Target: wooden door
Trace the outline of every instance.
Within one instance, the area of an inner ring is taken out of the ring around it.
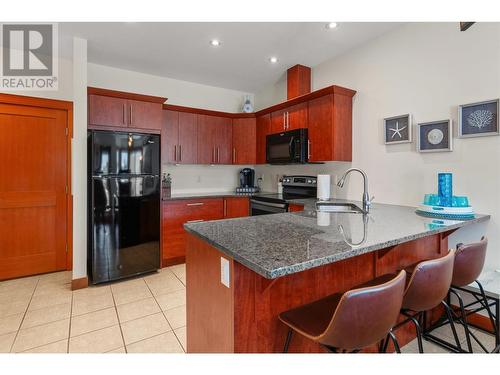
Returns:
[[[126,127],[128,123],[128,108],[126,99],[119,98],[100,95],[88,95],[88,113],[89,117],[88,121],[90,125],[103,126]]]
[[[308,111],[307,102],[303,102],[305,103],[300,103],[290,107],[286,109],[286,120],[287,124],[286,129],[288,131],[301,128],[307,128],[308,126],[307,109]]]
[[[178,162],[182,164],[197,164],[197,115],[192,113],[179,112],[179,125]]]
[[[232,119],[224,117],[216,117],[217,119],[216,146],[216,156],[218,164],[232,164]]]
[[[0,163],[2,167],[0,179],[0,280],[5,279],[66,269],[68,217],[67,213],[69,161],[68,111],[10,104],[0,104]]]
[[[256,164],[256,118],[242,118],[240,119],[233,119],[232,138],[233,147],[232,164]]]
[[[250,205],[248,197],[228,197],[224,199],[224,218],[233,218],[244,217],[249,216],[250,212]]]
[[[333,160],[333,138],[333,95],[329,94],[309,101],[308,118],[308,126],[309,148],[310,161],[326,161]]]
[[[266,136],[271,133],[271,114],[266,114],[256,118],[256,136],[257,140],[256,149],[256,164],[266,164]]]
[[[197,148],[197,164],[215,164],[217,159],[216,156],[216,148],[215,143],[217,131],[217,117],[213,116],[205,115],[198,115]]]
[[[162,105],[158,103],[147,102],[143,101],[133,100],[127,100],[129,115],[128,122],[128,126],[132,128],[143,129],[149,129],[160,130],[162,122]]]
[[[286,127],[286,114],[284,110],[277,110],[279,111],[272,112],[271,115],[271,126],[270,133],[273,134],[283,132],[287,130]]]
[[[163,112],[163,123],[161,135],[161,156],[162,164],[169,164],[177,163],[179,155],[178,149],[179,131],[179,112],[175,111],[165,110]]]

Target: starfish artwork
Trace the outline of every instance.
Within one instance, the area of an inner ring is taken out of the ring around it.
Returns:
[[[394,138],[396,135],[396,133],[401,140],[403,138],[401,132],[402,131],[408,127],[406,126],[401,127],[403,128],[399,128],[399,121],[396,121],[396,125],[395,128],[389,128],[389,130],[393,132],[391,139],[395,139]]]

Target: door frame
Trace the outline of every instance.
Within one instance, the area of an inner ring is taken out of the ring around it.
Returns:
[[[72,270],[73,260],[73,206],[72,181],[72,150],[73,128],[73,102],[69,101],[43,98],[19,95],[0,93],[0,103],[22,106],[38,107],[42,108],[62,110],[66,112],[68,134],[66,138],[67,169],[66,174],[68,190],[67,197],[67,215],[66,220],[67,224],[66,239],[67,246],[66,261],[66,271]]]

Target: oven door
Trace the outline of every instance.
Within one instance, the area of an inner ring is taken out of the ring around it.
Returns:
[[[308,144],[307,139],[307,129],[296,129],[296,130],[280,133],[268,135],[266,138],[266,162],[270,164],[302,163],[307,163],[307,148]]]
[[[262,201],[254,199],[250,199],[250,206],[251,216],[265,215],[269,214],[280,213],[284,213],[288,211],[288,203],[279,203]]]

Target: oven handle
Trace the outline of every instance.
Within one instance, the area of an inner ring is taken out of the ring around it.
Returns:
[[[255,204],[257,206],[265,206],[278,208],[287,209],[288,204],[286,203],[279,203],[265,202],[252,199],[250,200],[251,204]]]

